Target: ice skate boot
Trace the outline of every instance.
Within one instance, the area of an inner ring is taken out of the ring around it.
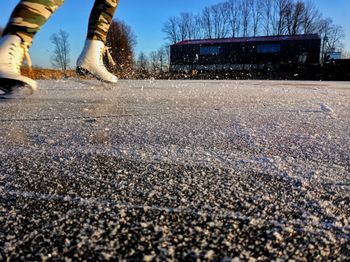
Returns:
[[[31,68],[31,63],[30,58],[28,52],[28,44],[23,42],[18,36],[12,35],[4,35],[0,40],[0,98],[23,98],[32,94],[37,88],[37,84],[34,80],[24,76],[21,73],[20,68],[24,59],[26,59],[28,67]]]
[[[115,64],[107,48],[103,42],[98,40],[86,40],[84,48],[77,62],[77,66],[76,70],[79,75],[91,75],[99,80],[104,82],[114,84],[118,82],[118,78],[107,70],[104,64],[103,59],[104,54],[108,55],[109,62],[113,65]]]

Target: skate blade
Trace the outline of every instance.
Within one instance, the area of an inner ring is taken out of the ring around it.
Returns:
[[[27,97],[33,94],[34,92],[31,86],[24,82],[17,80],[0,78],[0,99],[22,99]]]
[[[83,77],[87,78],[87,80],[83,79],[81,79],[77,80],[81,83],[86,85],[95,87],[96,89],[109,90],[113,90],[117,87],[117,83],[113,83],[106,81],[94,74],[83,68],[79,67],[77,67],[76,70],[77,75]]]
[[[108,91],[116,89],[117,85],[118,84],[105,82],[95,79],[97,78],[89,80],[90,79],[71,78],[73,79],[68,79],[70,80],[77,83],[85,86],[91,89],[99,91],[104,91],[102,90]]]

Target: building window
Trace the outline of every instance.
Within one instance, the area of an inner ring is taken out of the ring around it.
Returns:
[[[220,47],[218,46],[207,46],[205,47],[200,47],[200,55],[219,55],[220,51]]]
[[[257,53],[280,53],[281,49],[281,45],[279,44],[260,44],[258,45],[257,46]]]

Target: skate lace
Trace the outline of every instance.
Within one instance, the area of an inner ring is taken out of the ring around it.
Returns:
[[[15,67],[14,68],[16,72],[20,72],[21,64],[22,66],[23,58],[27,63],[27,65],[29,69],[30,72],[32,68],[32,64],[28,49],[29,49],[29,44],[27,43],[20,43],[22,44],[15,43],[10,50],[10,55],[11,59],[10,60],[10,64]],[[18,48],[21,48],[23,51],[23,56],[22,56],[21,52],[18,51]]]
[[[24,50],[24,59],[25,59],[30,70],[32,69],[32,63],[29,53],[29,44],[25,43],[23,43],[22,46]]]
[[[111,55],[110,51],[110,47],[104,47],[102,50],[102,54],[105,55],[107,55],[108,60],[110,64],[110,65],[115,66],[116,64]],[[101,59],[102,61],[103,64],[103,55]]]

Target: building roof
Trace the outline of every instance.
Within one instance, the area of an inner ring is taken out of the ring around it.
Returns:
[[[279,41],[312,40],[320,40],[320,36],[317,34],[308,34],[306,35],[294,35],[290,36],[286,35],[280,36],[269,36],[247,37],[228,38],[216,39],[208,39],[188,40],[184,40],[173,45],[175,46],[189,45],[198,44],[213,44],[234,43],[256,42],[264,42]]]

